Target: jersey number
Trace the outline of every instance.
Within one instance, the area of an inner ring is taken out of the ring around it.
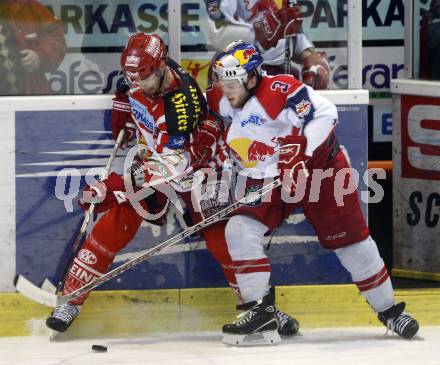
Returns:
[[[282,90],[280,91],[283,93],[287,93],[289,88],[289,84],[281,82],[282,81],[276,81],[271,84],[271,90],[276,91],[278,88]]]

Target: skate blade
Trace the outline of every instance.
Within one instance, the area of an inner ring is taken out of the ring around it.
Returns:
[[[249,346],[270,345],[274,345],[281,342],[281,338],[276,330],[274,331],[267,331],[250,334],[241,335],[239,334],[225,334],[222,340],[224,344],[235,346]]]

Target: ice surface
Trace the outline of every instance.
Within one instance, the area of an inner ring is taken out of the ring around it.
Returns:
[[[275,346],[249,347],[241,348],[225,346],[221,341],[221,334],[212,332],[161,334],[153,334],[136,338],[71,340],[59,342],[50,342],[47,336],[38,336],[7,338],[0,338],[0,365],[132,365],[152,364],[169,365],[197,365],[201,364],[250,365],[299,365],[303,364],[324,365],[372,365],[376,364],[393,365],[440,365],[440,327],[422,327],[418,335],[411,341],[405,340],[393,335],[384,335],[386,329],[379,327],[373,328],[355,328],[302,330],[299,336],[286,340]],[[108,353],[96,353],[90,349],[93,344],[108,346]]]

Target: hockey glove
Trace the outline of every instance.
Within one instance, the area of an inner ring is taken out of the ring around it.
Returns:
[[[101,213],[119,204],[126,202],[124,180],[121,176],[113,172],[109,175],[107,179],[102,182],[98,182],[93,185],[87,185],[83,191],[82,196],[79,201],[79,204],[82,209],[87,210],[92,202],[95,202],[95,207],[94,211],[97,213]]]
[[[283,8],[268,12],[259,20],[253,23],[256,39],[265,50],[275,47],[280,39],[294,36],[301,32],[302,26],[302,21],[300,8],[298,5],[291,8]]]
[[[114,139],[116,140],[121,129],[125,129],[125,141],[127,145],[131,141],[136,134],[136,126],[133,121],[131,114],[131,109],[128,97],[125,92],[121,91],[116,91],[115,96],[112,100],[113,100],[111,116],[111,127]],[[121,148],[125,148],[122,145]]]
[[[309,157],[305,155],[305,151],[307,144],[307,139],[303,136],[295,136],[290,135],[278,138],[278,142],[280,146],[278,167],[280,171],[280,177],[282,180],[282,188],[293,193],[298,182],[298,176],[300,172],[304,173],[307,178],[308,176],[308,172],[306,166],[306,162]]]
[[[314,52],[303,60],[302,79],[303,83],[312,87],[317,90],[327,89],[329,85],[329,71],[330,71],[326,53],[324,52]]]
[[[196,161],[192,164],[194,171],[200,168],[216,154],[218,144],[223,130],[221,121],[213,118],[203,120],[197,125],[193,133],[193,141],[190,149],[192,161]]]

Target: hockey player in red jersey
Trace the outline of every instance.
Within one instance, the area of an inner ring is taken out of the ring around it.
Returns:
[[[231,344],[241,343],[250,334],[261,333],[267,343],[278,342],[274,314],[274,294],[269,285],[271,266],[262,244],[264,235],[276,228],[295,206],[302,206],[306,217],[314,228],[323,247],[334,251],[341,263],[350,273],[353,280],[382,323],[396,333],[405,338],[412,338],[418,332],[418,322],[403,312],[406,303],[396,304],[389,274],[370,234],[361,210],[357,191],[345,195],[342,206],[336,201],[334,190],[338,188],[335,176],[339,170],[350,168],[345,152],[338,144],[335,129],[338,117],[335,105],[290,75],[262,76],[261,69],[262,57],[257,46],[241,41],[235,41],[215,58],[216,83],[207,92],[208,105],[212,113],[221,117],[229,124],[226,130],[226,142],[241,174],[253,177],[246,180],[246,189],[253,191],[263,184],[263,179],[281,177],[283,187],[272,191],[270,201],[264,200],[240,209],[228,220],[225,231],[228,252],[237,271],[237,284],[245,303],[240,308],[245,310],[235,322],[224,326],[224,341]],[[316,183],[313,171],[333,171]],[[299,202],[291,199],[300,187],[304,188],[305,194]],[[310,198],[318,185],[318,199]]]
[[[207,114],[206,101],[194,79],[186,73],[174,61],[167,57],[165,45],[159,36],[139,33],[131,36],[121,56],[121,67],[129,87],[129,96],[123,89],[115,94],[112,115],[112,131],[115,138],[123,128],[128,141],[136,135],[139,152],[126,177],[135,191],[147,186],[155,186],[156,191],[137,205],[125,197],[129,196],[123,177],[113,172],[101,186],[86,187],[86,191],[104,191],[105,198],[95,205],[95,212],[103,213],[74,259],[68,271],[62,294],[68,294],[107,271],[117,253],[133,239],[144,218],[156,224],[163,224],[163,212],[170,197],[167,187],[178,193],[189,210],[193,223],[205,218],[203,209],[199,214],[193,209],[191,198],[192,178],[184,171],[195,170],[216,157],[217,144],[223,127],[219,120]],[[235,293],[239,296],[234,272],[231,267],[224,237],[224,222],[203,230],[207,248],[222,267],[227,281]],[[84,295],[56,308],[46,322],[48,327],[57,331],[64,332],[76,317],[88,295]],[[280,334],[291,335],[298,331],[298,322],[279,310]],[[170,168],[179,173],[164,183],[165,176],[157,176],[162,169]],[[212,214],[226,206],[209,207]],[[83,201],[82,205],[86,210],[89,205]],[[154,169],[159,163],[161,168]]]
[[[296,0],[283,1],[280,9],[274,0],[205,0],[206,5],[209,16],[215,23],[217,29],[211,32],[208,25],[208,33],[211,37],[211,43],[222,44],[221,48],[235,39],[240,38],[251,42],[255,41],[260,48],[263,59],[262,69],[271,75],[285,73],[285,45],[289,38],[294,40],[291,55],[294,62],[302,65],[301,76],[303,82],[316,89],[327,89],[329,85],[329,67],[326,53],[317,51],[302,29],[302,16],[300,7]],[[299,75],[299,71],[293,69],[294,73]]]

